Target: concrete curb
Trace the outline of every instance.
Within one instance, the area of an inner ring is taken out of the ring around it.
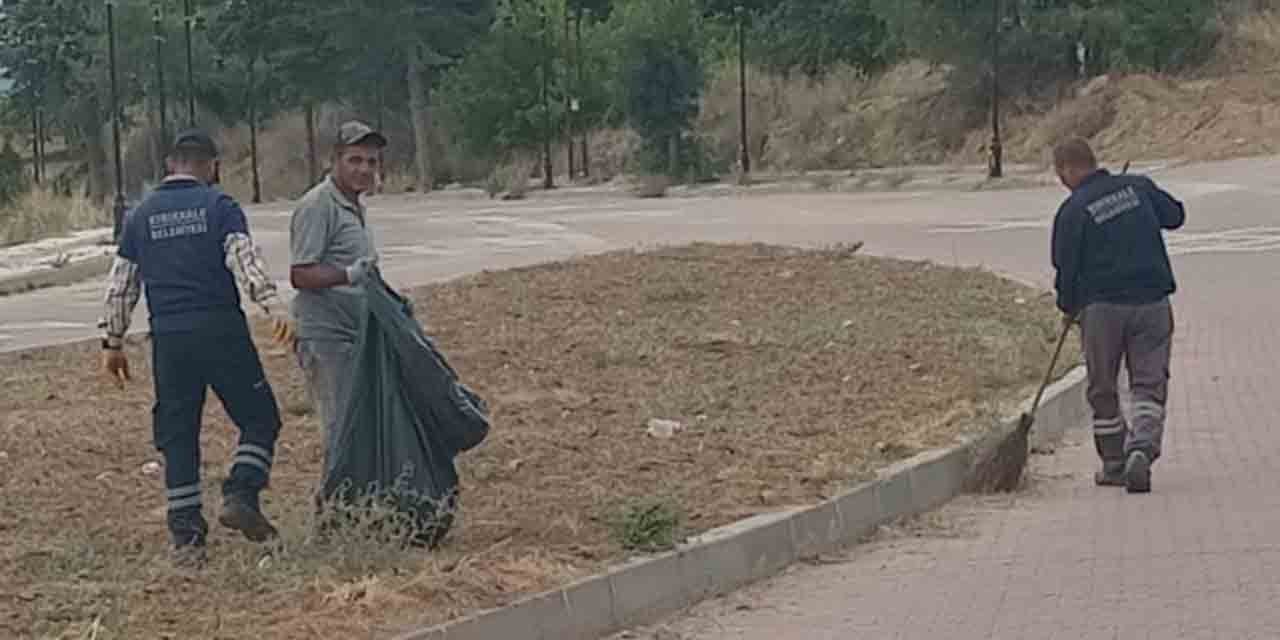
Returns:
[[[113,261],[113,249],[104,249],[104,254],[73,261],[61,267],[46,267],[9,276],[0,277],[0,296],[13,295],[50,287],[69,285],[107,274]]]
[[[443,624],[402,633],[394,640],[469,640],[492,639],[551,640],[594,640],[623,629],[649,623],[711,597],[724,594],[775,574],[796,561],[833,551],[859,541],[880,526],[902,517],[923,513],[942,505],[962,492],[978,456],[1019,426],[1015,415],[980,437],[965,439],[951,447],[921,453],[881,471],[878,478],[816,505],[762,515],[702,534],[671,552],[640,559],[558,589],[531,596],[504,607],[485,611]],[[1068,429],[1086,423],[1085,370],[1081,366],[1050,386],[1036,414],[1032,447],[1049,447],[1059,442]]]

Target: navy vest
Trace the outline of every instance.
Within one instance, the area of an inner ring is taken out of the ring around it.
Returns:
[[[247,326],[240,304],[240,296],[233,275],[226,265],[224,242],[229,233],[247,233],[247,224],[240,208],[224,193],[193,180],[174,180],[160,185],[127,216],[118,253],[138,265],[145,289],[152,334],[187,332],[244,333]]]

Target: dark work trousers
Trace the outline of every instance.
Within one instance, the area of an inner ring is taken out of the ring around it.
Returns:
[[[1144,450],[1154,462],[1160,455],[1164,428],[1174,320],[1171,305],[1167,298],[1157,303],[1137,305],[1091,303],[1081,314],[1080,324],[1088,374],[1087,397],[1093,411],[1093,431],[1097,452],[1105,464],[1121,466],[1128,454],[1136,450]],[[1122,360],[1126,363],[1132,402],[1129,421],[1122,414],[1118,391],[1118,377]]]
[[[224,333],[188,332],[153,336],[153,370],[156,398],[153,410],[153,431],[156,448],[164,455],[170,529],[182,528],[197,520],[201,509],[200,444],[201,421],[207,390],[211,386],[240,432],[230,474],[222,487],[224,495],[238,495],[257,507],[259,493],[268,483],[281,421],[273,390],[266,378],[256,347],[247,333]]]

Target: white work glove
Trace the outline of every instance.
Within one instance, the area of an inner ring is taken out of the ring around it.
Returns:
[[[372,257],[364,257],[357,260],[345,269],[347,277],[348,283],[352,285],[362,285],[367,278],[370,272],[376,265],[376,259]]]

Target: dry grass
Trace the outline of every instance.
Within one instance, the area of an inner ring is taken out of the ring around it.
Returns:
[[[0,208],[0,247],[32,241],[110,224],[110,212],[82,197],[65,197],[46,189],[36,188],[25,194],[9,207]]]
[[[1054,142],[1068,135],[1079,135],[1091,140],[1103,157],[1117,164],[1127,160],[1174,158],[1202,161],[1280,153],[1280,91],[1270,76],[1250,73],[1199,80],[1182,80],[1146,75],[1134,75],[1095,81],[1092,92],[1062,103],[1046,115],[1029,115],[1011,119],[1006,128],[1006,157],[1011,161],[1047,164],[1047,151]],[[978,151],[988,135],[984,131],[973,132],[962,159],[973,163],[985,157]]]
[[[749,93],[749,138],[752,154],[761,168],[791,171],[834,169],[939,162],[963,140],[963,136],[973,125],[974,111],[962,108],[947,92],[947,71],[921,62],[909,62],[872,78],[852,68],[836,68],[818,82],[799,75],[788,78],[758,70],[751,71]],[[737,69],[726,69],[714,76],[705,97],[698,127],[713,139],[715,152],[723,158],[736,158],[739,137]]]
[[[1142,74],[1096,78],[1077,88],[1076,95],[1046,110],[1033,109],[1006,122],[1006,156],[1012,161],[1046,163],[1046,150],[1063,136],[1074,135],[1091,139],[1100,152],[1117,164],[1127,160],[1177,158],[1200,161],[1280,153],[1280,92],[1275,81],[1280,44],[1280,12],[1248,10],[1226,18],[1225,33],[1211,61],[1200,71],[1180,78]],[[958,159],[968,162],[982,161],[988,131],[973,130]]]
[[[291,357],[264,356],[287,420],[266,507],[281,525],[284,543],[272,556],[214,526],[209,569],[197,576],[176,572],[166,563],[160,478],[140,470],[157,457],[150,445],[150,391],[145,344],[133,347],[136,383],[121,392],[95,374],[97,351],[90,343],[0,356],[0,519],[0,636],[48,638],[269,638],[367,637],[369,630],[446,620],[596,571],[626,555],[616,525],[631,505],[663,505],[635,515],[629,546],[661,546],[670,527],[692,534],[763,511],[820,500],[917,450],[951,443],[959,433],[988,426],[1001,401],[1024,397],[1041,374],[1055,337],[1056,313],[1033,292],[984,272],[857,256],[851,250],[803,251],[757,246],[697,246],[644,253],[624,252],[510,271],[480,274],[418,291],[414,297],[429,329],[460,372],[492,405],[495,428],[486,444],[460,458],[462,519],[442,550],[431,554],[351,539],[323,544],[308,539],[310,499],[321,461],[320,440]],[[206,487],[212,487],[234,444],[235,431],[211,402],[204,433]],[[682,426],[668,439],[646,433],[651,419],[675,420]]]
[[[514,153],[508,161],[497,167],[492,171],[486,183],[486,190],[491,198],[499,196],[505,200],[519,200],[525,198],[530,187],[530,177],[538,163],[538,159],[535,155],[527,153]]]
[[[1280,58],[1280,9],[1252,10],[1247,9],[1229,18],[1228,31],[1221,40],[1206,71],[1215,75],[1228,75],[1240,73],[1252,73],[1275,72]]]
[[[641,198],[661,198],[666,196],[668,191],[672,185],[672,179],[667,176],[655,174],[643,174],[634,177],[630,191],[634,196]]]

